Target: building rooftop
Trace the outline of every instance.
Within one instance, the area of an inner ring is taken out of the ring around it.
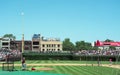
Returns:
[[[42,38],[43,41],[60,41],[60,39],[58,38]]]
[[[97,40],[95,43],[95,46],[103,46],[107,45],[112,46],[120,46],[120,42],[106,42]]]

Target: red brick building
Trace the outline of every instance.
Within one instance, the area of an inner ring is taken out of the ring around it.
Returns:
[[[14,41],[10,41],[10,49],[15,50],[22,50],[22,41],[20,40],[16,40]],[[25,40],[24,43],[24,50],[32,50],[32,42],[28,40],[29,41]]]

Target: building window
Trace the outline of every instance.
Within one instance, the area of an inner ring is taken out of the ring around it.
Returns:
[[[60,49],[57,50],[60,51]]]
[[[47,46],[48,48],[48,43]]]
[[[53,48],[53,43],[52,46]]]
[[[8,47],[4,47],[2,48],[8,49]]]
[[[53,52],[53,49],[52,50]]]
[[[25,41],[25,45],[31,45],[31,42],[29,41]]]
[[[60,47],[59,43],[58,46],[59,47]]]
[[[35,46],[32,48],[39,48],[39,46]]]
[[[39,45],[39,42],[33,42],[33,45]]]
[[[25,50],[29,50],[29,47],[25,47]]]
[[[2,43],[2,45],[9,45],[8,41],[7,43]]]
[[[45,51],[45,49],[42,49],[42,51]]]
[[[43,47],[45,47],[44,43],[42,46]]]

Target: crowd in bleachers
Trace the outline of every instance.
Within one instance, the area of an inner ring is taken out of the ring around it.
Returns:
[[[82,51],[77,51],[73,53],[76,55],[120,55],[120,50],[80,50]]]
[[[9,57],[10,58],[16,57],[20,57],[21,55],[20,51],[18,50],[13,50],[3,49],[4,48],[0,49],[0,60],[7,60],[5,59]]]
[[[68,54],[81,55],[120,55],[120,50],[82,50],[78,51],[46,51],[42,52],[44,51],[39,52],[35,52],[36,53],[43,54]],[[0,60],[5,60],[8,55],[10,59],[11,58],[14,57],[12,58],[19,57],[17,58],[21,57],[21,53],[20,50],[12,50],[4,49],[0,49]],[[34,53],[34,52],[30,52],[30,53]]]
[[[35,50],[35,52],[31,51],[28,51],[28,53],[32,53],[45,54],[67,54],[80,55],[120,55],[120,50],[77,50],[73,51],[40,51],[36,52]]]

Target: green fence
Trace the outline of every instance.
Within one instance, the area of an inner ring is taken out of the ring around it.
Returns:
[[[109,60],[111,57],[113,61],[120,61],[120,59],[118,55],[80,55],[66,54],[58,54],[60,53],[56,54],[58,53],[52,54],[53,53],[49,54],[51,53],[46,54],[32,53],[24,53],[23,56],[27,58],[25,59],[34,60],[75,60],[88,61],[98,61],[96,60],[105,61],[109,61]]]

